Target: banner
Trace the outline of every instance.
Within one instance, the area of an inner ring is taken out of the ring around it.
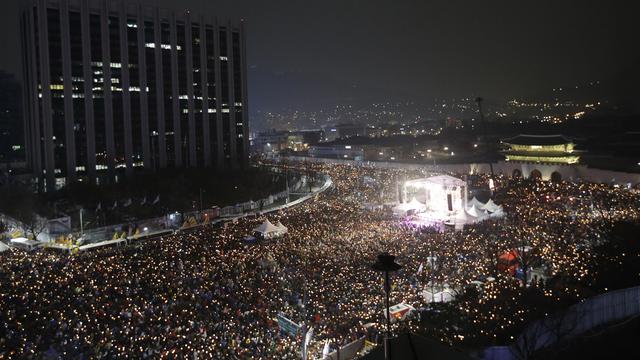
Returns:
[[[390,307],[389,312],[391,316],[391,323],[395,323],[395,322],[407,319],[411,315],[416,311],[412,306],[405,303],[401,303]],[[387,316],[386,312],[383,313],[385,319]]]
[[[338,351],[334,351],[328,354],[323,356],[322,360],[347,360],[355,358],[360,350],[363,348],[365,340],[364,336],[344,346],[339,349],[339,358],[338,355]]]
[[[300,330],[300,325],[297,324],[289,319],[281,312],[277,314],[277,320],[281,331],[295,337],[296,336],[297,336]]]

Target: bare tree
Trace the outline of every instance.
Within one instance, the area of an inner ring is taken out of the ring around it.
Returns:
[[[512,348],[513,355],[518,359],[526,360],[532,357],[536,352],[562,343],[577,335],[581,332],[581,319],[583,319],[586,312],[582,304],[577,304],[556,314],[534,322],[524,330],[513,345]]]
[[[30,234],[34,240],[47,228],[48,224],[48,220],[34,213],[29,213],[31,214],[27,214],[20,219],[21,225],[22,230],[25,235]]]

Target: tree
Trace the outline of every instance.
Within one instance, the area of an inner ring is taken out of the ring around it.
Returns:
[[[4,189],[0,194],[0,211],[10,217],[17,221],[19,226],[25,235],[30,234],[35,238],[47,228],[47,219],[37,214],[35,210],[47,210],[35,193],[26,188],[18,185],[14,185]]]
[[[47,228],[48,224],[48,220],[32,212],[24,215],[20,220],[21,222],[21,227],[23,232],[26,236],[30,235],[34,240]]]
[[[313,163],[307,160],[305,160],[302,164],[302,175],[306,178],[309,192],[311,193],[313,184],[316,182],[316,176],[317,174],[313,167]]]
[[[536,353],[542,349],[562,343],[577,335],[581,325],[581,321],[587,313],[582,309],[581,304],[578,304],[552,315],[534,322],[524,330],[513,345],[512,349],[514,354],[517,359],[524,359],[536,358]]]

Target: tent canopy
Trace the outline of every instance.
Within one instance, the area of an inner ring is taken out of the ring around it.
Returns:
[[[469,215],[476,218],[482,218],[486,216],[487,214],[486,210],[480,208],[474,204],[467,210],[468,215]]]
[[[257,232],[261,234],[270,234],[277,233],[281,230],[280,229],[274,225],[267,219],[265,219],[265,221],[260,225],[254,229],[254,232]]]
[[[458,222],[463,222],[463,223],[467,221],[468,219],[467,215],[465,211],[458,211],[456,215],[455,216],[455,221]]]
[[[288,228],[281,223],[281,221],[278,221],[276,225],[275,225],[279,230],[282,233],[286,233],[288,232]]]
[[[484,208],[490,212],[494,212],[501,208],[502,207],[498,205],[491,199],[489,199],[487,203],[484,206]]]
[[[490,216],[494,218],[501,218],[505,216],[505,214],[503,210],[502,206],[498,206],[496,210],[493,212],[492,212]]]
[[[9,250],[9,246],[5,244],[2,242],[0,242],[0,253],[4,252],[5,251]]]
[[[485,204],[480,201],[475,197],[474,196],[470,202],[469,200],[468,206],[471,207],[475,206],[480,209],[485,209],[486,204]]]

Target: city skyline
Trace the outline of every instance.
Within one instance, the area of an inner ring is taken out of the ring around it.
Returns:
[[[192,0],[179,2],[157,0],[143,2],[176,10],[185,9],[226,17],[245,18],[248,29],[247,44],[250,112],[273,111],[295,104],[300,110],[317,109],[343,103],[368,103],[386,100],[397,101],[482,95],[488,99],[534,96],[545,89],[601,80],[612,98],[623,103],[632,104],[637,92],[631,85],[638,79],[639,70],[634,66],[640,58],[640,50],[634,46],[633,16],[636,5],[619,2],[598,2],[586,4],[574,1],[521,4],[499,1],[480,4],[457,2],[426,4],[414,2],[393,3],[352,1],[303,4],[287,1],[267,4],[253,1],[219,1],[214,4]],[[11,0],[3,16],[1,41],[11,47],[18,49],[16,16],[20,0]],[[16,74],[20,71],[19,58],[9,55],[0,60],[0,68]]]

